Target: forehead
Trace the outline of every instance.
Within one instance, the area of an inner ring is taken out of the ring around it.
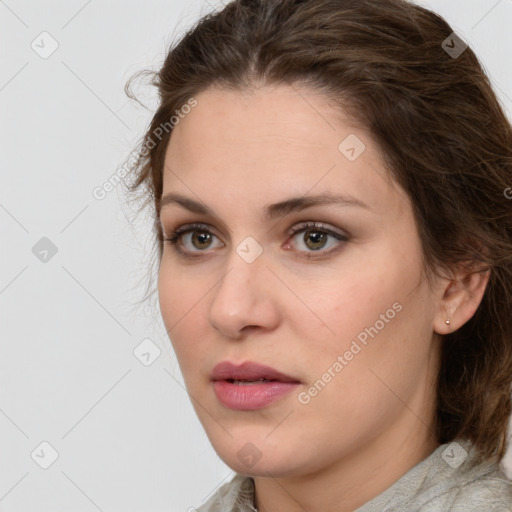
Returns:
[[[391,180],[383,162],[379,149],[365,129],[343,115],[321,94],[293,86],[265,86],[257,89],[241,91],[211,88],[196,97],[197,106],[175,126],[166,154],[164,173],[164,193],[171,191],[211,198],[213,193],[218,200],[228,200],[244,196],[249,203],[259,204],[282,200],[284,196],[298,196],[310,193],[343,193],[355,196],[383,211],[393,206],[402,207],[399,197],[404,195]]]
[[[316,92],[300,89],[296,86],[286,86],[264,86],[256,89],[244,90],[231,90],[214,87],[203,92],[196,97],[197,105],[176,127],[171,138],[178,138],[194,144],[200,141],[207,144],[212,141],[227,145],[230,153],[235,154],[253,146],[266,146],[270,149],[273,140],[286,142],[283,150],[289,146],[308,147],[321,147],[326,149],[334,143],[339,135],[334,135],[341,130],[336,121],[340,114],[329,103],[327,98]],[[244,143],[243,147],[236,146],[239,141]],[[345,120],[345,125],[352,124]],[[330,131],[331,137],[326,137]]]

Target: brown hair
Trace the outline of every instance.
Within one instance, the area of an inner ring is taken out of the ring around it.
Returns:
[[[435,433],[440,444],[460,437],[470,439],[483,458],[501,460],[506,450],[507,423],[511,412],[512,354],[512,204],[505,191],[512,186],[512,128],[474,52],[469,47],[458,56],[446,51],[462,41],[451,38],[447,48],[442,44],[454,31],[441,16],[404,0],[235,0],[219,11],[205,16],[171,48],[162,67],[152,81],[159,88],[160,104],[145,135],[130,190],[134,193],[142,184],[146,203],[152,204],[160,261],[163,236],[157,220],[162,192],[164,156],[173,129],[159,130],[191,98],[213,85],[239,90],[251,88],[255,83],[301,85],[323,93],[345,112],[368,129],[381,149],[393,179],[401,185],[411,199],[429,278],[453,266],[476,263],[491,273],[483,299],[473,317],[457,331],[444,336],[437,385],[437,409]]]

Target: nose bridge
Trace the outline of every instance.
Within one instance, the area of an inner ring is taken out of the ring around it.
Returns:
[[[272,296],[269,292],[269,287],[265,285],[270,274],[266,266],[266,260],[263,248],[254,238],[248,237],[232,249],[227,261],[227,270],[215,288],[212,302],[210,306],[210,322],[217,329],[226,335],[237,337],[240,330],[248,325],[270,327],[276,322],[277,314]]]
[[[263,245],[257,241],[255,237],[248,235],[243,238],[237,245],[233,244],[228,256],[227,267],[229,274],[236,273],[239,280],[246,280],[247,284],[254,279],[255,276],[259,276],[266,273],[267,251],[264,251]]]
[[[232,299],[237,298],[243,302],[244,298],[250,300],[257,300],[258,289],[264,280],[263,274],[267,273],[265,258],[263,252],[263,248],[253,237],[248,237],[233,248],[228,258],[227,265],[227,270],[220,282],[215,297],[224,296],[228,299]]]

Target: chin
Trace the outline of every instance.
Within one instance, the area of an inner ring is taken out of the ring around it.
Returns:
[[[264,461],[263,458],[252,466],[240,462],[236,457],[230,457],[223,460],[232,470],[241,475],[252,477],[266,477],[279,478],[292,476],[297,474],[297,468],[291,466],[290,462],[286,462],[273,460],[268,460]]]
[[[304,452],[297,456],[301,449],[300,442],[295,448],[290,444],[283,442],[277,445],[269,442],[260,436],[251,437],[247,436],[242,437],[234,436],[236,439],[227,439],[220,443],[212,443],[216,452],[226,465],[239,474],[254,477],[258,476],[267,477],[286,477],[300,474],[301,468],[307,465],[307,461],[303,460]]]

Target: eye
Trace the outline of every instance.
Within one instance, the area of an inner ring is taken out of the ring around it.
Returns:
[[[306,253],[301,256],[308,258],[316,257],[316,254],[306,254],[309,253],[319,253],[319,256],[324,256],[337,249],[340,244],[348,241],[348,236],[325,227],[315,222],[306,222],[294,227],[289,236],[298,240],[299,252]],[[296,236],[303,233],[301,237]]]
[[[298,243],[292,245],[299,246],[298,252],[305,258],[323,257],[336,250],[339,246],[348,241],[348,236],[333,230],[315,222],[304,222],[294,227],[287,235],[293,238],[297,238]],[[221,242],[214,246],[214,240],[220,240],[212,232],[207,225],[201,224],[188,224],[180,227],[164,238],[164,242],[169,242],[179,254],[185,258],[192,258],[200,256],[208,250],[224,246]],[[290,245],[288,242],[285,247],[286,250]],[[303,232],[302,238],[297,236]]]
[[[193,257],[195,256],[190,256],[186,253],[197,253],[203,252],[207,249],[215,248],[212,244],[212,239],[217,238],[206,225],[200,224],[193,224],[179,227],[167,237],[164,237],[164,241],[169,242],[175,249],[180,254],[185,257]],[[186,250],[182,250],[184,246]]]

